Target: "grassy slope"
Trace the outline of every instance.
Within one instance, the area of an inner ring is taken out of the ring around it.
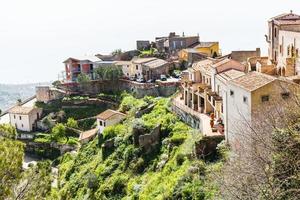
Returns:
[[[123,124],[116,126],[115,131],[117,135],[115,139],[115,148],[104,159],[102,150],[98,147],[96,139],[80,149],[77,155],[66,154],[62,159],[59,168],[60,170],[59,183],[61,187],[59,192],[63,199],[173,199],[208,199],[212,198],[217,190],[210,179],[211,171],[217,171],[220,167],[221,163],[213,163],[207,164],[202,161],[194,159],[191,156],[194,141],[200,139],[201,135],[183,123],[174,115],[168,111],[168,99],[154,99],[157,105],[152,112],[143,116],[142,119],[149,130],[159,123],[162,124],[162,130],[165,135],[161,145],[155,151],[150,154],[146,154],[140,149],[135,147],[132,143],[132,126],[135,120],[132,114],[131,114]],[[147,103],[144,103],[150,99],[137,100],[129,96],[124,99],[120,109],[127,110],[131,113]]]

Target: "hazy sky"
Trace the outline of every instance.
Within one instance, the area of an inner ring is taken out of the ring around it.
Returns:
[[[48,81],[57,79],[57,74],[64,69],[63,60],[71,56],[100,53],[108,53],[117,48],[127,50],[135,48],[135,40],[140,39],[146,39],[153,40],[155,36],[167,35],[170,31],[175,31],[180,34],[191,35],[199,33],[201,41],[219,41],[223,54],[232,50],[245,50],[260,47],[266,53],[266,44],[264,40],[264,35],[267,31],[267,20],[271,17],[292,10],[296,13],[300,13],[300,4],[299,0],[216,0],[206,1],[196,0],[116,0],[8,0],[2,0],[0,7],[0,83],[23,83]]]

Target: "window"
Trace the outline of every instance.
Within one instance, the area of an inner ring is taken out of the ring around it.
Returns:
[[[99,122],[100,124],[101,127],[103,125],[102,122],[102,121]]]
[[[274,36],[276,39],[277,35],[277,28],[275,28],[274,31]]]
[[[290,97],[290,93],[288,92],[285,92],[281,93],[282,98],[284,99],[288,99]]]
[[[21,124],[22,127],[25,127],[23,126],[25,125]]]
[[[290,53],[290,49],[288,45],[287,50],[287,54],[289,57]]]
[[[136,70],[138,70],[138,65],[136,65]]]
[[[129,68],[129,65],[127,65],[127,68]]]
[[[19,120],[22,120],[22,118],[23,117],[19,116]]]
[[[248,103],[248,98],[245,96],[243,96],[243,101],[244,103]]]
[[[234,95],[234,91],[232,90],[230,90],[230,96],[233,96]]]
[[[16,119],[16,115],[14,115],[14,119]]]
[[[129,73],[127,73],[127,76],[129,76]]]
[[[280,52],[282,55],[282,45],[280,45]]]
[[[106,123],[104,121],[103,124],[104,128],[106,125]]]
[[[261,100],[262,102],[266,102],[269,101],[269,95],[263,95],[262,97],[261,95]]]

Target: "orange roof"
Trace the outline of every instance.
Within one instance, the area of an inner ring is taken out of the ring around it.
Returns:
[[[106,120],[110,118],[115,115],[127,116],[125,114],[114,110],[109,109],[103,112],[98,115],[97,116],[98,119]]]
[[[214,64],[213,67],[216,68],[217,72],[217,73],[221,73],[228,70],[233,69],[240,71],[245,71],[245,66],[239,62],[231,59],[223,59],[225,60],[221,60],[221,61]]]
[[[86,139],[91,138],[97,134],[97,129],[91,129],[93,130],[89,130],[81,133],[79,139],[79,140],[83,140]]]

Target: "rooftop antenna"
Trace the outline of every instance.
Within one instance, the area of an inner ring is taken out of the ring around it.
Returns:
[[[182,34],[183,38],[185,35],[184,31]]]

